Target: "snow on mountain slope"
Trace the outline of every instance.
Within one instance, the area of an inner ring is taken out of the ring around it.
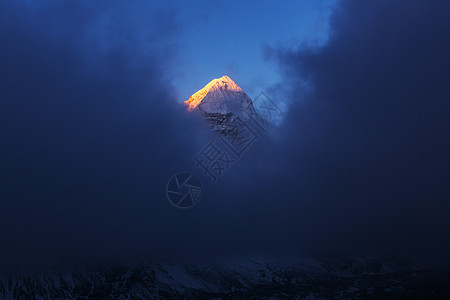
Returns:
[[[27,274],[12,276],[0,280],[0,299],[165,299],[169,298],[186,299],[241,299],[245,298],[272,299],[302,299],[306,298],[335,299],[355,299],[368,298],[379,299],[413,295],[422,292],[425,284],[434,276],[444,279],[448,278],[447,273],[420,270],[407,265],[372,257],[343,258],[339,259],[288,258],[261,257],[227,257],[211,260],[183,261],[163,261],[141,264],[131,267],[104,267],[78,271],[55,271],[38,274]],[[449,290],[443,289],[449,281],[443,281],[442,286],[432,287],[437,295],[448,295]],[[427,299],[427,293],[418,298]]]
[[[198,110],[202,112],[213,127],[214,131],[219,131],[232,128],[232,122],[237,118],[245,122],[249,120],[251,116],[258,116],[251,99],[232,79],[225,75],[221,78],[215,79],[210,82],[203,88],[191,96],[188,100],[184,102],[188,107],[188,111]]]
[[[186,101],[185,100],[183,104],[188,105],[188,110],[190,111],[194,110],[206,95],[209,91],[213,85],[217,83],[219,79],[213,79],[213,80],[209,82],[206,86],[195,93]]]

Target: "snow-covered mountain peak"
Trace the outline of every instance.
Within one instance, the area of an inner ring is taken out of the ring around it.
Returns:
[[[210,91],[220,90],[224,90],[236,92],[243,92],[241,88],[230,78],[226,75],[218,79],[214,79],[216,80],[215,84],[211,87]]]
[[[214,132],[221,133],[225,133],[235,128],[234,122],[237,118],[246,123],[250,118],[258,115],[249,96],[230,78],[225,75],[220,78],[214,79],[203,88],[191,96],[188,101],[183,102],[188,106],[189,111],[197,110],[201,112],[209,122],[212,127]]]
[[[183,103],[188,106],[188,110],[191,111],[195,109],[202,101],[205,96],[210,92],[226,91],[231,92],[243,92],[241,88],[229,77],[225,75],[220,78],[213,79],[204,87],[192,95],[188,100]]]

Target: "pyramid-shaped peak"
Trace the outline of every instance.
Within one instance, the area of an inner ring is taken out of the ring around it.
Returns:
[[[198,105],[199,105],[204,97],[210,92],[220,91],[233,92],[243,92],[241,88],[229,77],[229,76],[225,75],[221,77],[211,80],[205,87],[201,89],[191,96],[188,101],[183,102],[188,106],[188,110],[191,111]]]
[[[213,80],[214,81],[219,82],[221,84],[225,84],[229,83],[236,84],[229,76],[225,75],[221,77]]]
[[[242,91],[242,90],[231,78],[226,75],[225,75],[220,78],[214,80],[215,82],[216,83],[212,85],[210,90],[220,89],[224,89],[224,88],[231,91]]]

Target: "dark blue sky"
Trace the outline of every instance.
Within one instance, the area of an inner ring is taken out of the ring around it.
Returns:
[[[226,74],[233,79],[252,97],[267,89],[281,80],[276,64],[265,59],[264,47],[268,45],[286,45],[297,46],[301,44],[319,45],[326,41],[328,34],[328,18],[335,1],[331,0],[323,1],[285,1],[281,6],[278,1],[234,1],[218,2],[196,1],[181,1],[175,4],[171,1],[171,6],[179,12],[177,19],[181,27],[179,39],[179,64],[176,69],[175,83],[179,91],[180,98],[185,100],[213,78],[218,78]]]
[[[236,253],[306,253],[310,254],[365,253],[391,255],[427,263],[448,263],[450,225],[449,146],[449,5],[447,1],[379,1],[372,3],[358,1],[322,2],[257,2],[214,4],[139,3],[101,1],[90,4],[73,1],[14,2],[0,3],[0,177],[0,235],[1,239],[0,262],[3,270],[65,262],[151,259],[166,256],[178,258]],[[204,124],[195,114],[187,114],[179,102],[213,78],[227,73],[252,96],[262,88],[277,102],[290,104],[281,125],[263,138],[214,186],[205,180],[205,194],[199,205],[189,210],[177,210],[167,202],[164,189],[168,179],[179,170],[195,170],[192,157],[212,138]]]

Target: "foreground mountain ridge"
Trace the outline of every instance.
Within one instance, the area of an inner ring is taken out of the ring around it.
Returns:
[[[373,257],[363,257],[319,260],[310,258],[280,259],[263,257],[249,258],[238,258],[234,257],[205,261],[172,261],[145,263],[131,267],[104,267],[72,272],[52,271],[40,274],[11,276],[0,281],[0,299],[165,299],[169,298],[186,299],[315,299],[359,299],[363,298],[378,299],[395,299],[401,296],[426,299],[442,299],[436,296],[448,295],[447,282],[442,282],[442,286],[433,286],[433,277],[449,278],[436,271],[424,271],[402,263],[389,262]]]

